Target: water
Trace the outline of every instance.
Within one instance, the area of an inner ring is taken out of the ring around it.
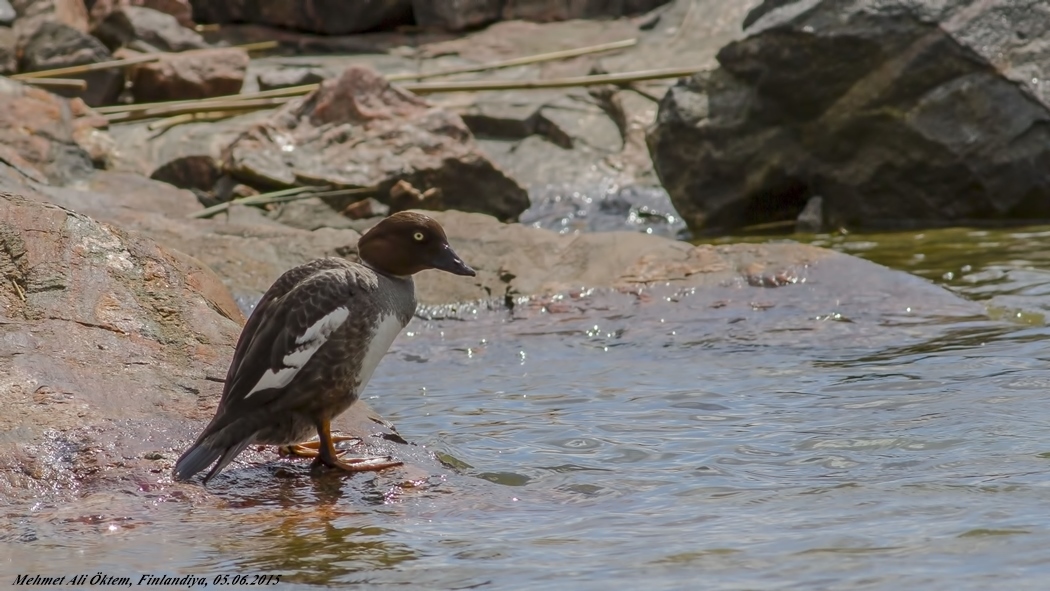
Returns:
[[[674,208],[666,191],[661,188],[632,184],[622,184],[607,178],[590,189],[581,191],[578,184],[550,184],[531,188],[530,193],[531,207],[520,216],[520,223],[550,230],[563,234],[570,233],[604,231],[636,231],[672,238],[678,238],[685,234],[685,224]]]
[[[468,320],[414,321],[376,372],[369,402],[409,439],[444,461],[445,469],[409,485],[380,475],[311,479],[301,471],[282,476],[240,465],[196,500],[166,496],[128,501],[98,493],[98,511],[39,508],[33,516],[8,517],[3,572],[100,572],[137,578],[142,574],[221,576],[281,574],[281,588],[345,587],[435,589],[944,589],[1043,589],[1049,572],[1050,519],[1045,509],[1050,500],[1050,377],[1044,309],[1050,228],[1017,231],[958,230],[861,236],[819,236],[806,239],[905,269],[1000,310],[991,319],[962,307],[913,316],[890,313],[909,301],[841,304],[822,299],[818,287],[789,286],[772,295],[731,286],[700,292],[593,293],[521,306],[513,312],[467,314]],[[778,304],[769,310],[755,303],[765,297]]]

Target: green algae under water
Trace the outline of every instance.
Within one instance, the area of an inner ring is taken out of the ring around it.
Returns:
[[[370,403],[409,439],[435,453],[449,469],[446,477],[395,495],[370,474],[345,479],[275,478],[248,493],[220,477],[211,488],[222,508],[168,501],[123,508],[119,519],[100,506],[98,519],[71,518],[59,512],[8,518],[3,535],[3,578],[22,572],[104,572],[136,579],[142,573],[206,576],[281,574],[280,588],[517,589],[924,589],[1042,589],[1050,575],[1050,370],[1042,312],[1050,299],[1050,228],[1001,231],[958,229],[903,233],[806,237],[805,241],[860,256],[928,279],[999,312],[992,318],[957,313],[903,321],[857,307],[813,328],[783,320],[748,332],[749,309],[692,305],[686,295],[676,305],[642,306],[611,298],[537,318],[512,315],[481,321],[415,321],[380,367],[370,387]],[[350,502],[350,488],[375,490]]]
[[[791,240],[831,249],[856,256],[930,280],[972,300],[985,302],[991,315],[998,317],[1010,317],[1019,322],[1041,324],[1045,321],[1044,314],[1050,309],[1050,257],[1050,225],[1001,229],[967,228],[951,228],[879,233],[841,233],[810,235],[796,235],[778,238],[749,236],[719,238],[713,243],[767,242],[779,240]]]

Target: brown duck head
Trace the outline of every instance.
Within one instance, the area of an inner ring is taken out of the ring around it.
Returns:
[[[396,213],[386,218],[363,235],[358,244],[360,258],[369,266],[388,275],[408,276],[427,269],[437,269],[459,275],[476,276],[475,271],[461,260],[449,244],[443,228],[433,219],[423,214],[405,211]]]

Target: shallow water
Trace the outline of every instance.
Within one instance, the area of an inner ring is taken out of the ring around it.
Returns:
[[[530,193],[532,207],[520,216],[520,223],[557,232],[562,234],[571,233],[605,231],[636,231],[672,238],[678,238],[685,234],[685,224],[674,208],[667,193],[661,188],[629,184],[623,185],[609,178],[590,191],[580,191],[577,185],[550,184],[531,188]]]
[[[376,373],[368,401],[409,439],[441,457],[448,471],[412,489],[369,475],[339,478],[273,477],[250,499],[221,476],[210,489],[223,511],[163,497],[144,503],[131,520],[105,518],[110,500],[100,495],[97,520],[48,508],[4,535],[4,572],[101,572],[137,578],[144,573],[203,576],[281,574],[281,588],[367,584],[368,588],[453,589],[944,589],[1045,589],[1050,541],[1050,464],[1047,330],[1039,313],[1050,279],[1046,273],[1050,228],[1025,231],[917,233],[806,238],[932,278],[973,299],[1004,302],[993,319],[956,311],[897,317],[863,301],[850,307],[806,297],[806,285],[790,286],[800,297],[767,310],[727,286],[722,293],[591,294],[460,320],[414,321]],[[348,487],[372,486],[364,502],[347,502]]]

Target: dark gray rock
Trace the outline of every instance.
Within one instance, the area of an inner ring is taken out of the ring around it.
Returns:
[[[669,0],[590,0],[583,2],[568,0],[505,0],[497,3],[501,6],[501,19],[506,20],[527,20],[541,22],[546,22],[586,18],[612,18],[643,13],[668,3]],[[441,0],[430,0],[435,3]]]
[[[418,24],[427,27],[438,27],[450,30],[462,30],[481,26],[500,20],[523,20],[545,22],[587,18],[617,17],[642,13],[667,3],[669,0],[591,0],[583,2],[568,0],[459,0],[452,2],[445,0],[412,0],[413,13]]]
[[[411,0],[355,0],[351,3],[344,0],[304,0],[291,2],[287,0],[239,0],[235,1],[191,0],[194,18],[197,22],[216,23],[232,23],[243,22],[332,35],[341,35],[361,32],[411,23]]]
[[[104,20],[91,32],[112,50],[137,42],[143,43],[157,50],[167,52],[176,52],[204,48],[208,46],[204,39],[196,32],[183,26],[176,17],[150,8],[135,6],[122,6],[108,14]]]
[[[32,34],[21,49],[20,71],[29,72],[101,62],[111,60],[113,55],[103,44],[90,35],[65,24],[50,20],[41,23]],[[95,106],[113,103],[122,91],[124,84],[124,75],[121,69],[106,69],[67,77],[86,80],[88,87],[86,91],[73,91],[66,93],[56,90],[56,94],[62,94],[66,96],[80,96],[89,106]]]
[[[192,0],[195,21],[221,23],[250,23],[323,34],[338,35],[393,28],[399,25],[416,24],[424,27],[457,31],[481,27],[497,21],[522,20],[538,22],[564,21],[574,19],[609,18],[640,14],[665,4],[670,0],[357,0],[353,2],[342,0],[307,0],[296,2],[285,0],[240,0],[234,1]]]
[[[767,2],[746,39],[730,43],[717,55],[721,68],[681,82],[666,94],[648,141],[658,174],[685,220],[695,231],[718,232],[753,224],[796,219],[812,195],[821,194],[826,223],[836,226],[932,225],[978,219],[1048,218],[1050,207],[1050,89],[1042,82],[1050,65],[1050,47],[1042,41],[1050,30],[1050,12],[1032,9],[1033,3],[894,0],[803,0],[795,3]]]

